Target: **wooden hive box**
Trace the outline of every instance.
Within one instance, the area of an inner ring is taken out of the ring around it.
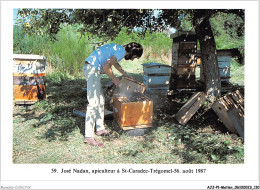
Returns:
[[[185,125],[197,111],[204,103],[206,101],[207,95],[205,93],[201,92],[196,92],[198,93],[194,93],[191,98],[187,101],[177,113],[175,116],[176,120],[182,125]]]
[[[237,90],[237,91],[229,93],[223,97],[222,97],[215,102],[212,106],[212,108],[218,116],[228,130],[232,133],[239,134],[243,139],[244,137],[244,98],[242,94]]]
[[[172,63],[173,71],[171,75],[170,84],[170,90],[187,89],[195,89],[197,85],[196,86],[195,73],[196,60],[197,46],[197,38],[195,32],[179,31],[171,35],[172,40],[173,38],[172,53]]]
[[[155,94],[167,94],[169,87],[170,78],[172,71],[172,66],[164,64],[159,63],[155,63],[151,62],[153,63],[146,63],[142,64],[143,66],[144,75],[143,76],[143,83],[144,83],[146,87],[146,91]]]
[[[172,52],[172,66],[177,69],[178,65],[185,65],[194,64],[195,62],[195,60],[191,59],[193,60],[189,59],[194,55],[196,55],[197,49],[197,37],[195,32],[181,31],[179,31],[171,35],[170,38],[173,39]]]
[[[40,100],[45,99],[46,97],[46,89],[45,85],[46,81],[46,74],[45,70],[46,64],[46,59],[44,56],[34,55],[18,54],[14,54],[13,57],[13,80],[14,98],[15,104],[33,104]]]
[[[141,98],[144,100],[140,101],[134,101],[136,102],[131,101],[126,97],[122,97],[119,95],[114,95],[113,98],[113,105],[114,103],[113,112],[114,118],[115,118],[119,126],[124,130],[139,128],[151,127],[153,118],[153,102],[149,98],[142,94],[143,95],[138,98]]]
[[[150,127],[152,126],[153,114],[153,101],[143,94],[145,87],[142,83],[137,83],[134,81],[129,80],[129,79],[124,78],[121,80],[122,86],[120,90],[121,93],[114,94],[113,97],[113,115],[117,123],[123,130],[127,130],[139,128],[145,128]]]

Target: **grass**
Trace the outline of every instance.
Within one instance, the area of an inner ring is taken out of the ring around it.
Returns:
[[[230,82],[234,84],[236,84],[242,86],[244,85],[244,73],[245,65],[238,65],[238,64],[233,58],[231,61],[231,65],[230,69],[231,77]]]
[[[113,120],[105,120],[105,126],[113,133],[108,137],[98,137],[98,139],[104,143],[104,147],[96,148],[83,144],[84,126],[84,118],[73,116],[72,109],[86,106],[86,92],[81,89],[85,87],[85,81],[83,77],[71,77],[65,74],[57,72],[47,73],[47,99],[28,107],[18,106],[14,106],[13,125],[13,163],[22,164],[40,164],[44,163],[53,164],[109,164],[181,164],[229,164],[244,163],[244,147],[243,140],[236,135],[228,133],[222,123],[218,121],[217,117],[212,111],[206,112],[202,109],[184,126],[179,125],[173,117],[190,96],[177,96],[170,98],[162,98],[160,102],[155,108],[154,112],[153,127],[146,135],[139,137],[128,136],[113,123]],[[132,62],[131,68],[127,62],[123,62],[123,67],[137,80],[142,81],[141,61]],[[111,106],[107,97],[106,102],[106,108],[111,110]],[[103,77],[102,82],[105,84],[110,79]]]

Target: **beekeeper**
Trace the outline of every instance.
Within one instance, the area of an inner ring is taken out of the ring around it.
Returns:
[[[109,135],[109,131],[104,128],[104,97],[101,84],[101,73],[107,74],[109,78],[111,78],[113,82],[117,87],[120,85],[120,81],[113,73],[111,67],[114,66],[122,75],[126,77],[130,77],[122,68],[118,63],[123,59],[132,61],[137,58],[138,59],[142,56],[143,50],[142,46],[137,43],[133,42],[122,46],[114,43],[105,45],[98,48],[85,59],[85,63],[83,67],[83,71],[87,82],[87,98],[88,102],[85,121],[85,134],[84,143],[95,146],[103,146],[103,144],[94,138],[94,130],[96,130],[96,135],[101,136],[105,136]]]

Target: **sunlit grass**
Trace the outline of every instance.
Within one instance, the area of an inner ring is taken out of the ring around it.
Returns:
[[[244,73],[245,65],[238,65],[238,63],[236,61],[232,60],[231,63],[230,73],[231,77],[230,81],[231,83],[244,86],[244,75],[245,77]]]

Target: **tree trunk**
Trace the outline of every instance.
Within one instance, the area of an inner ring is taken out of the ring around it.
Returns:
[[[221,96],[221,84],[219,71],[218,66],[217,55],[216,46],[212,29],[210,23],[209,18],[204,10],[200,10],[197,14],[194,15],[194,21],[195,31],[197,35],[199,41],[201,53],[202,65],[203,72],[204,76],[205,88],[205,92],[208,96],[208,99],[212,101],[213,102],[218,98]]]

